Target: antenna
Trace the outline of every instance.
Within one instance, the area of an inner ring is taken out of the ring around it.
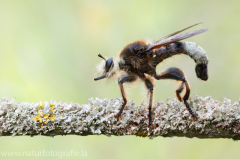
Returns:
[[[99,57],[105,60],[106,62],[106,60],[99,52],[98,57]]]

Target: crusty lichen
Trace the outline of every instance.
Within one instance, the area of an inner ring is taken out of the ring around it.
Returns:
[[[48,121],[51,120],[49,121],[54,121],[56,117],[54,117],[56,116],[52,113],[57,110],[52,108],[55,106],[55,103],[51,103],[50,106],[49,113],[45,114],[43,114],[44,104],[41,102],[40,102],[37,109],[38,110],[38,114],[33,118],[32,119],[40,123],[39,124],[39,125],[42,129],[44,125],[47,124]]]
[[[240,114],[239,110],[240,102],[236,102],[232,105],[230,99],[224,98],[222,102],[220,102],[208,96],[204,98],[200,96],[196,95],[189,99],[190,107],[197,116],[197,120],[193,121],[184,104],[175,99],[171,100],[167,99],[166,103],[159,101],[153,104],[152,115],[154,128],[148,129],[148,111],[146,103],[142,103],[138,107],[133,101],[128,103],[122,114],[123,118],[118,120],[117,120],[116,116],[122,104],[122,98],[110,99],[90,98],[88,104],[81,105],[77,103],[72,103],[68,104],[64,102],[54,101],[35,103],[21,102],[21,103],[14,100],[9,100],[6,97],[2,98],[0,105],[0,136],[10,135],[14,136],[19,135],[42,135],[51,136],[67,134],[86,135],[98,134],[111,135],[133,135],[145,137],[168,136],[180,136],[206,138],[232,138],[236,140],[240,138]]]

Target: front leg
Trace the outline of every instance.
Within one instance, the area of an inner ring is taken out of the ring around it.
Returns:
[[[123,83],[129,82],[127,83],[135,81],[137,78],[136,76],[127,76],[125,77],[124,77],[118,81],[118,82],[122,96],[123,100],[123,104],[118,114],[117,115],[118,120],[120,116],[121,117],[122,112],[124,108],[127,103],[127,101],[126,94],[124,90]]]

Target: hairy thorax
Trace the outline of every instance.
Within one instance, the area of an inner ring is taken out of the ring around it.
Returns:
[[[120,70],[121,68],[125,71],[130,73],[139,74],[147,73],[148,74],[152,74],[155,69],[152,67],[150,65],[152,57],[153,56],[152,51],[144,52],[148,47],[147,42],[143,40],[142,41],[138,41],[130,44],[125,47],[120,53],[119,56],[121,60],[122,58],[122,63],[120,63]]]

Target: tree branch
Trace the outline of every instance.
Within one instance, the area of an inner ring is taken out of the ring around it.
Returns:
[[[196,95],[189,100],[190,106],[197,116],[197,120],[193,121],[190,114],[187,110],[184,104],[175,99],[171,100],[167,99],[166,103],[159,101],[153,104],[152,115],[153,123],[154,127],[151,129],[148,128],[148,111],[146,102],[138,106],[133,101],[129,102],[123,112],[123,118],[117,121],[116,115],[121,107],[122,101],[120,98],[112,99],[97,99],[89,98],[89,104],[81,105],[77,103],[67,103],[55,101],[34,103],[22,102],[20,103],[14,100],[8,100],[5,96],[2,100],[0,106],[0,136],[42,135],[49,136],[74,134],[84,136],[88,135],[101,134],[109,136],[114,135],[120,136],[125,135],[133,135],[145,137],[147,136],[151,138],[159,136],[168,137],[178,136],[180,137],[215,138],[231,138],[235,140],[240,140],[240,112],[240,102],[236,102],[232,105],[230,99],[224,98],[222,102],[216,100],[209,97],[203,97]]]

